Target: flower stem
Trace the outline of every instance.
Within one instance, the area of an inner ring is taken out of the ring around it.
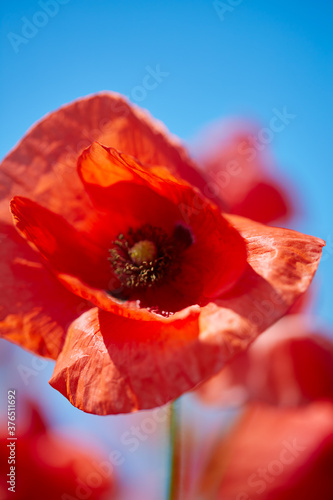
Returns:
[[[170,449],[169,454],[169,476],[167,500],[179,500],[181,497],[180,485],[181,469],[181,464],[180,421],[180,400],[174,402],[170,405],[169,428]]]

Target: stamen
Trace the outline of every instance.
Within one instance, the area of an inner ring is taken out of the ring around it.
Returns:
[[[190,236],[190,231],[187,229],[176,227],[171,238],[160,228],[147,225],[144,226],[136,230],[130,229],[126,235],[121,234],[112,243],[109,260],[116,275],[123,286],[129,290],[148,288],[159,285],[167,280],[172,280],[180,271],[180,255],[193,241]]]

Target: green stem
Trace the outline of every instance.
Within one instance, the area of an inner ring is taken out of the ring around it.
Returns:
[[[170,448],[169,469],[169,476],[167,500],[178,500],[181,498],[180,493],[181,460],[180,431],[180,400],[173,402],[170,406],[169,429]]]

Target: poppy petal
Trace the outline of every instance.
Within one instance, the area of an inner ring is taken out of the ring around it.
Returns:
[[[0,272],[1,276],[0,293],[1,300],[0,329],[0,336],[39,355],[56,359],[62,348],[67,328],[75,318],[89,307],[87,302],[67,291],[45,267],[41,261],[40,256],[25,243],[17,232],[14,227],[4,224],[0,224],[2,239],[0,249]]]
[[[122,317],[95,308],[82,315],[69,328],[63,352],[58,359],[50,384],[68,398],[73,405],[87,412],[101,414],[125,413],[161,405],[173,398],[175,389],[179,394],[189,385],[195,384],[197,377],[201,377],[202,373],[197,373],[201,360],[199,353],[199,345],[196,340],[198,327],[197,320],[199,308],[189,309],[183,317],[169,323],[139,321]]]
[[[117,93],[105,92],[77,100],[47,115],[34,126],[2,162],[0,176],[2,191],[0,206],[0,217],[9,222],[8,201],[16,195],[20,195],[29,197],[55,212],[64,216],[68,222],[80,227],[85,224],[91,207],[89,199],[84,192],[76,171],[77,158],[85,148],[95,141],[114,147],[136,157],[145,163],[153,165],[163,165],[171,170],[174,174],[198,185],[205,185],[204,176],[198,172],[183,147],[176,138],[171,137],[167,130],[147,113],[132,105]]]
[[[84,281],[93,286],[106,289],[106,284],[112,277],[107,261],[107,253],[86,238],[67,223],[65,219],[27,198],[15,197],[11,202],[11,209],[17,229],[26,239],[36,247],[52,269],[55,269],[56,273],[63,273],[80,277]]]
[[[138,321],[96,309],[86,312],[71,325],[64,348],[57,361],[54,373],[50,383],[80,409],[88,412],[102,414],[127,412],[159,406],[177,397],[216,373],[231,359],[286,312],[295,299],[308,287],[319,262],[323,241],[309,236],[283,229],[269,228],[235,216],[229,216],[247,240],[250,264],[233,291],[202,308],[196,307],[189,308],[161,321]]]
[[[177,199],[179,185],[183,184],[187,189],[191,189],[189,185],[175,179],[168,170],[162,167],[156,168],[145,166],[133,157],[122,153],[113,148],[107,148],[98,143],[94,143],[86,149],[78,159],[78,171],[86,192],[90,195],[95,207],[99,210],[109,215],[100,229],[102,235],[95,234],[95,238],[99,239],[104,236],[104,240],[109,243],[116,235],[114,231],[115,219],[119,221],[118,226],[122,233],[127,229],[126,225],[139,226],[145,224],[158,225],[166,231],[173,229],[175,223],[181,216],[178,208],[174,203]]]

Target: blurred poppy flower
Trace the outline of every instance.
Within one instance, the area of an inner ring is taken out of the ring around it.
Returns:
[[[227,500],[249,500],[253,498],[264,500],[288,500],[297,499],[312,500],[316,498],[327,500],[333,499],[333,484],[331,470],[333,455],[333,407],[331,403],[317,402],[301,408],[285,409],[256,404],[250,406],[235,427],[227,437],[217,443],[200,481],[201,498],[213,498]]]
[[[283,182],[274,172],[274,165],[269,153],[269,145],[271,141],[260,140],[262,130],[252,124],[238,121],[234,122],[220,123],[211,126],[197,138],[195,146],[199,163],[207,179],[206,194],[227,212],[243,216],[264,223],[277,222],[281,223],[295,215],[296,210],[295,193],[291,191],[290,182]]]
[[[19,500],[24,500],[28,498],[56,500],[70,500],[78,498],[88,498],[92,500],[104,500],[114,498],[115,488],[115,480],[112,465],[107,469],[105,465],[105,459],[93,450],[83,448],[73,441],[72,445],[66,438],[49,429],[39,409],[32,403],[20,405],[19,425],[17,429],[16,440],[7,439],[8,433],[7,424],[1,429],[0,450],[1,463],[0,488],[0,498],[4,500],[15,498]],[[11,491],[7,488],[15,488]]]
[[[282,316],[309,285],[319,262],[323,241],[291,230],[271,228],[240,217],[223,215],[193,184],[204,189],[205,181],[183,148],[146,114],[130,105],[117,94],[100,94],[71,104],[49,115],[32,129],[2,164],[3,185],[6,189],[3,204],[15,193],[11,207],[17,229],[31,245],[29,249],[12,236],[4,249],[4,260],[8,265],[3,327],[5,337],[39,354],[54,357],[57,361],[51,384],[81,410],[99,414],[127,412],[159,406],[173,399],[219,371],[226,361],[245,348],[260,333]],[[18,182],[13,172],[25,175],[26,182]],[[22,304],[21,292],[27,295],[27,303]]]
[[[197,394],[206,402],[210,404],[220,404],[226,406],[235,406],[250,401],[263,401],[267,403],[282,406],[297,406],[321,399],[333,400],[333,344],[329,337],[316,331],[308,317],[300,315],[291,315],[283,318],[270,328],[253,343],[247,351],[239,354],[218,374],[202,385],[197,390]]]

